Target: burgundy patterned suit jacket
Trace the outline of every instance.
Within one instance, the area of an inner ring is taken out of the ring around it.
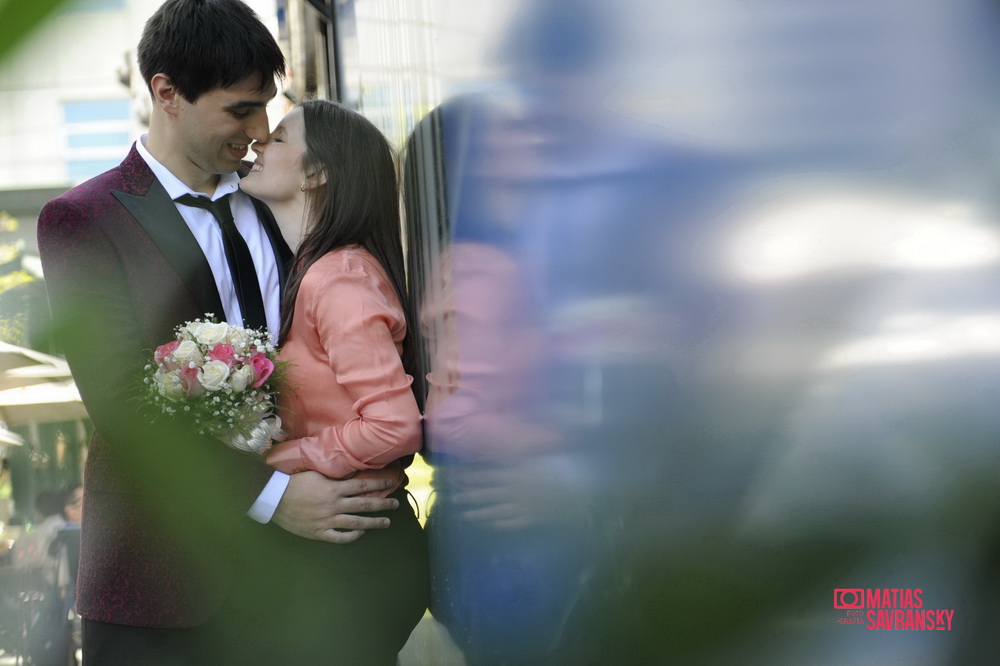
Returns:
[[[204,254],[168,196],[134,147],[118,167],[87,181],[46,205],[39,216],[38,241],[56,331],[95,429],[86,464],[84,518],[78,588],[78,611],[88,619],[134,626],[172,628],[198,626],[219,609],[233,582],[234,555],[254,555],[261,531],[244,515],[272,472],[258,459],[229,449],[214,439],[190,435],[185,427],[161,420],[153,425],[136,400],[141,375],[153,349],[172,338],[176,325],[211,312],[224,319],[221,301]],[[255,202],[280,263],[290,261],[290,253],[265,207]]]

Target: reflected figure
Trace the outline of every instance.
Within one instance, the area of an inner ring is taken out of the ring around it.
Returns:
[[[1000,257],[992,121],[998,71],[991,54],[1000,18],[985,0],[849,3],[790,0],[626,3],[624,10],[672,36],[670,57],[640,65],[687,83],[677,93],[703,103],[706,119],[692,133],[656,134],[610,110],[614,79],[640,30],[635,23],[621,31],[597,2],[549,0],[526,5],[507,29],[498,60],[507,77],[485,93],[451,98],[422,121],[408,145],[411,264],[425,335],[427,443],[436,492],[428,523],[435,580],[434,614],[473,664],[565,663],[706,664],[976,663],[995,653],[998,533],[997,456]],[[928,609],[954,609],[962,624],[943,632],[875,631],[840,624],[830,595],[835,588],[923,588]]]
[[[427,456],[434,467],[434,499],[428,523],[435,583],[434,616],[445,625],[470,664],[605,663],[616,646],[606,631],[634,585],[627,564],[628,551],[641,539],[651,500],[668,491],[663,484],[684,476],[683,416],[691,400],[681,389],[694,352],[714,330],[728,295],[698,273],[698,246],[726,206],[744,165],[701,146],[663,143],[623,117],[585,104],[602,49],[615,47],[597,4],[559,1],[534,4],[514,23],[505,50],[510,69],[509,90],[451,99],[422,120],[408,143],[406,161],[412,272],[425,331]]]
[[[581,491],[565,482],[565,466],[554,462],[566,454],[561,432],[544,414],[545,395],[541,324],[528,277],[518,257],[519,222],[484,206],[474,193],[463,211],[448,217],[455,231],[427,276],[436,282],[423,292],[421,318],[437,345],[429,356],[427,405],[428,458],[434,466],[435,497],[427,528],[435,556],[433,612],[463,650],[468,663],[535,663],[558,644],[586,559],[577,521],[563,510],[580,499]],[[437,110],[424,122],[450,128],[473,122],[485,132],[498,131],[487,122],[491,109],[471,101]],[[478,176],[464,179],[460,188],[479,188],[479,197],[491,194]],[[437,134],[422,139],[450,147],[449,137]],[[414,159],[421,149],[411,142],[407,158]]]

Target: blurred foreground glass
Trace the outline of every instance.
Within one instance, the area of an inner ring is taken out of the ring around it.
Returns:
[[[434,611],[471,664],[642,663],[941,663],[996,654],[998,531],[1000,442],[1000,234],[997,227],[996,113],[998,6],[985,0],[846,0],[675,1],[540,0],[522,5],[501,28],[484,71],[424,118],[409,138],[405,167],[413,286],[425,335],[427,433],[436,493],[429,520],[436,580]],[[840,589],[923,589],[923,609],[955,609],[954,625],[943,631],[877,631],[842,623],[830,595]]]

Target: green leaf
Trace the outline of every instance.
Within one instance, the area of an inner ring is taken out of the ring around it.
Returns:
[[[62,5],[68,0],[0,0],[0,62],[10,52],[14,50],[26,36],[57,10]]]

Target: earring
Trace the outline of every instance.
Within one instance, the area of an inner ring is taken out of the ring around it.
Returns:
[[[307,186],[303,185],[299,187],[301,192],[305,192],[307,188],[305,187]]]

